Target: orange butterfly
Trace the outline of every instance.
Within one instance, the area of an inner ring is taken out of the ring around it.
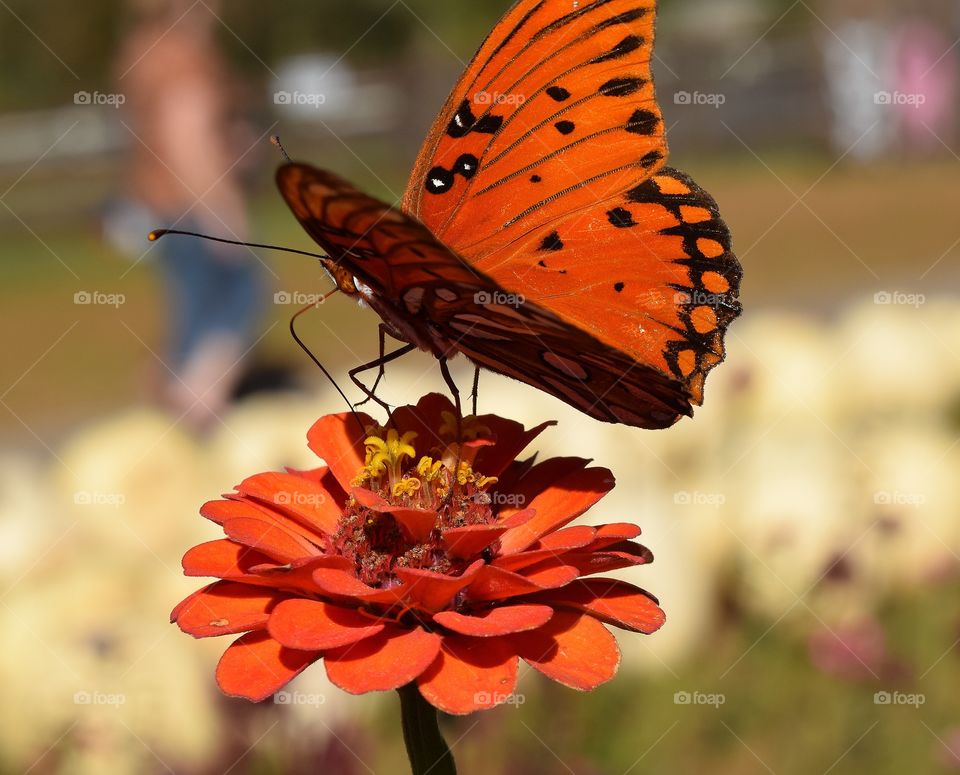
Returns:
[[[742,272],[714,200],[685,174],[665,166],[668,145],[650,71],[656,9],[654,0],[520,0],[494,28],[449,98],[424,143],[399,211],[361,192],[332,173],[290,162],[278,170],[278,187],[298,220],[329,256],[322,261],[342,291],[362,299],[379,314],[392,337],[437,356],[446,375],[446,360],[461,352],[480,367],[518,379],[556,397],[598,420],[652,429],[667,428],[702,402],[706,374],[724,359],[724,330],[741,312],[738,296]]]

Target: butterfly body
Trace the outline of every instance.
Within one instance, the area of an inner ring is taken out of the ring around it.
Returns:
[[[287,164],[278,171],[278,186],[297,218],[330,256],[324,263],[341,289],[358,296],[379,314],[393,336],[443,359],[462,353],[478,365],[528,383],[601,420],[647,428],[667,428],[702,402],[706,374],[724,359],[724,329],[740,314],[739,287],[742,273],[715,201],[685,174],[666,166],[667,146],[650,70],[655,6],[653,0],[595,0],[573,4],[568,0],[519,0],[488,37],[438,117],[419,156],[400,210],[391,208],[330,173],[302,164]]]

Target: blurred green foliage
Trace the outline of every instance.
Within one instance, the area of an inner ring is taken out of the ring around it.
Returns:
[[[270,76],[259,62],[274,63],[289,55],[327,49],[358,65],[389,66],[413,46],[422,51],[451,49],[464,60],[470,56],[502,13],[511,5],[510,0],[471,0],[464,2],[425,0],[287,0],[267,5],[249,0],[229,0],[220,14],[222,43],[238,70],[257,80]],[[108,87],[112,81],[113,57],[130,19],[129,0],[88,0],[80,5],[72,0],[10,0],[0,5],[0,112],[56,106],[68,102],[78,87],[89,90]],[[664,6],[663,14],[695,13],[700,0],[676,0]],[[754,0],[774,20],[792,5],[786,0]]]

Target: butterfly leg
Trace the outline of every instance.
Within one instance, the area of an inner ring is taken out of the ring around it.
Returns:
[[[380,406],[390,417],[391,411],[390,406],[383,401],[369,388],[359,379],[358,375],[374,368],[381,368],[387,364],[409,353],[416,349],[415,345],[409,344],[394,352],[380,357],[366,364],[363,364],[347,373],[353,383],[367,396],[367,400],[372,400]]]
[[[375,394],[378,387],[385,375],[385,364],[383,360],[385,358],[386,338],[387,331],[385,326],[381,323],[378,328],[379,334],[379,355],[380,363],[377,376],[370,392]],[[357,404],[358,407],[362,406],[372,400],[372,397],[368,395],[366,399]]]
[[[478,416],[478,397],[480,374],[480,368],[476,366],[474,376],[472,392],[471,391],[472,405],[472,412],[474,416]]]

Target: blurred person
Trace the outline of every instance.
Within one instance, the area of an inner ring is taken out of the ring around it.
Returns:
[[[128,182],[130,197],[144,206],[155,219],[156,225],[219,235],[242,241],[248,238],[248,220],[237,168],[246,148],[234,147],[230,78],[214,39],[219,2],[198,3],[187,0],[132,0],[133,22],[118,58],[119,83],[127,98],[129,128],[134,135]],[[160,399],[197,431],[210,427],[229,400],[242,375],[241,365],[254,340],[262,311],[265,289],[261,262],[252,250],[171,235],[154,246],[166,287],[169,324],[169,350]]]
[[[905,152],[928,154],[942,151],[942,144],[949,143],[949,137],[955,123],[957,88],[957,55],[951,41],[932,20],[913,16],[898,25],[898,38],[896,46],[895,106],[897,110],[903,148]]]
[[[862,160],[874,159],[888,152],[893,142],[894,128],[890,106],[879,96],[891,82],[892,56],[892,38],[883,12],[884,4],[879,0],[852,0],[837,4],[832,10],[835,17],[829,23],[829,33],[824,35],[823,54],[825,59],[827,84],[832,115],[831,140],[835,151]]]

